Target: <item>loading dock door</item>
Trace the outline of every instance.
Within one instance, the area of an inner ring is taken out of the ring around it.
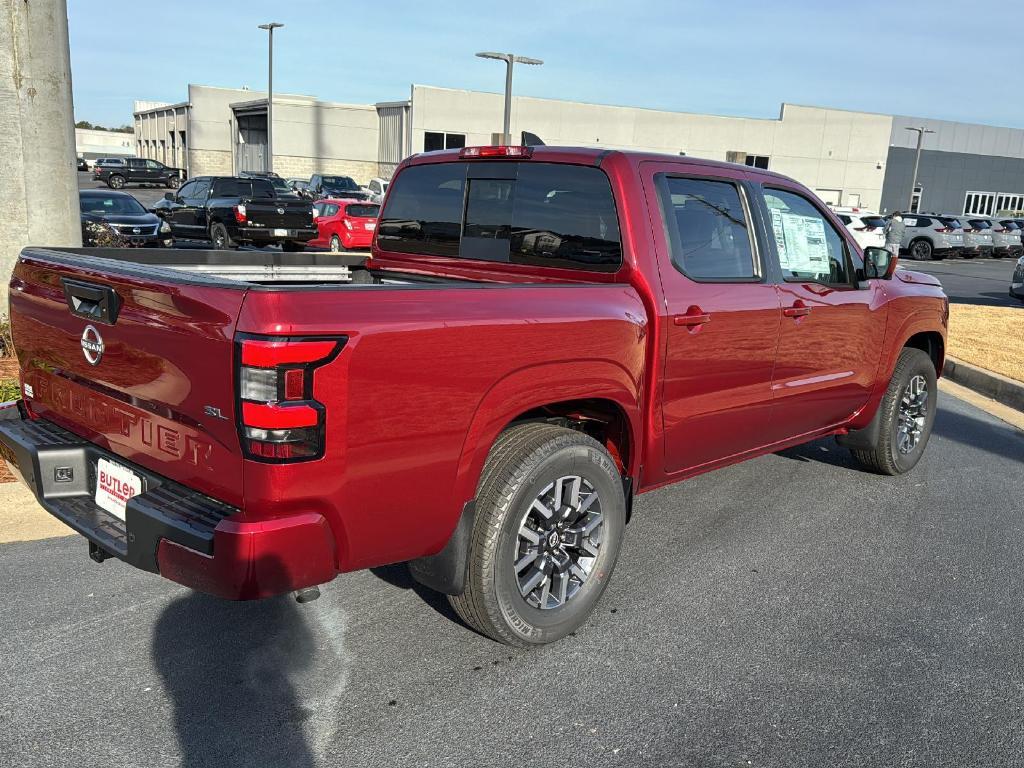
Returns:
[[[258,114],[236,115],[237,126],[236,139],[236,166],[239,171],[267,171],[267,136],[266,113]]]

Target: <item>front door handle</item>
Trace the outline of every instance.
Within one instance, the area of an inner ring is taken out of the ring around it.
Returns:
[[[703,312],[699,307],[691,306],[685,314],[675,315],[673,319],[674,324],[678,326],[697,326],[709,323],[712,320],[710,314]]]
[[[805,316],[810,314],[812,308],[806,305],[803,301],[798,299],[794,303],[791,307],[783,308],[783,315],[787,317],[797,318]]]

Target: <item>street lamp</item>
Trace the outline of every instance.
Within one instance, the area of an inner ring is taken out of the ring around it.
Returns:
[[[284,27],[281,23],[272,22],[265,24],[258,25],[259,29],[268,31],[269,46],[268,51],[268,89],[267,112],[267,149],[266,170],[272,172],[273,168],[273,33],[274,29]]]
[[[531,65],[543,65],[542,60],[519,56],[510,53],[480,52],[475,55],[482,58],[504,61],[507,67],[506,74],[503,131],[504,145],[512,144],[510,129],[513,67],[515,63]]]
[[[915,191],[918,185],[917,177],[918,173],[924,135],[933,133],[935,132],[923,126],[919,127],[906,127],[905,129],[909,131],[916,131],[918,135],[917,139],[915,160],[911,186],[910,196],[907,211],[913,211],[913,203]]]

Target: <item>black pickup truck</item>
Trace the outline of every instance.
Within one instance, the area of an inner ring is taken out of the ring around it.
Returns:
[[[301,251],[307,242],[317,236],[311,201],[278,195],[271,181],[261,178],[221,177],[202,176],[192,179],[174,193],[168,193],[151,209],[169,223],[176,238],[211,241],[215,248],[231,248],[241,244],[266,245],[279,244],[284,251]]]
[[[122,189],[126,184],[155,185],[177,188],[180,184],[184,175],[182,169],[170,167],[154,160],[142,158],[118,158],[116,162],[95,162],[93,180],[102,181],[113,189]]]

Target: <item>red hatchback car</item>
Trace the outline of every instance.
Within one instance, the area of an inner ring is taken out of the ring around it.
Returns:
[[[369,249],[375,232],[380,205],[357,200],[328,198],[316,202],[314,206],[314,217],[318,231],[318,237],[308,242],[308,246],[328,248],[333,252],[355,249]]]

